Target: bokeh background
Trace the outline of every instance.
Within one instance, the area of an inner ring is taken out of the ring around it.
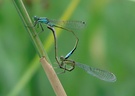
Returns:
[[[72,72],[67,72],[63,74],[57,74],[68,96],[135,96],[135,45],[135,2],[126,0],[57,0],[23,0],[26,8],[31,18],[36,15],[36,16],[47,17],[51,19],[59,19],[67,15],[71,14],[69,18],[65,17],[66,19],[73,20],[78,20],[85,21],[86,25],[83,29],[75,30],[76,35],[79,37],[79,44],[77,49],[70,59],[95,67],[107,70],[114,73],[117,77],[117,81],[113,83],[109,83],[98,79],[88,74],[83,70],[76,67]],[[56,96],[41,65],[39,62],[39,58],[26,30],[18,14],[12,1],[8,0],[0,0],[0,96]],[[58,38],[59,56],[65,55],[73,48],[75,40],[72,34],[62,30]],[[54,58],[54,45],[48,46],[45,49],[57,73],[63,71],[59,69]],[[46,27],[44,24],[45,31],[39,35],[41,39],[45,44],[49,44],[49,40],[48,37],[52,37],[52,33]],[[69,7],[70,4],[76,4],[74,8]],[[39,31],[41,29],[35,29]],[[68,13],[67,9],[70,10]]]

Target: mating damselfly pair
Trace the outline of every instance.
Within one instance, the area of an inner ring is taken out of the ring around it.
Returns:
[[[98,68],[91,67],[87,65],[79,63],[69,59],[69,57],[73,54],[77,47],[79,39],[78,38],[75,34],[74,31],[73,31],[68,28],[74,28],[76,29],[81,28],[85,26],[85,22],[81,21],[66,21],[52,20],[45,17],[40,17],[34,16],[34,28],[36,25],[41,27],[41,31],[44,31],[44,29],[42,25],[42,24],[46,24],[48,29],[50,29],[52,32],[54,37],[55,49],[55,58],[60,68],[64,69],[64,71],[72,71],[75,67],[76,66],[80,67],[81,68],[87,72],[87,73],[92,75],[102,80],[110,82],[115,82],[116,80],[116,76],[112,73],[108,71],[103,70]],[[70,32],[75,36],[76,40],[75,46],[73,48],[65,57],[61,56],[60,59],[57,54],[58,53],[57,50],[58,52],[57,47],[57,40],[55,32],[55,28],[54,30],[55,27],[63,29]],[[66,65],[70,65],[71,66],[70,68],[66,68]]]

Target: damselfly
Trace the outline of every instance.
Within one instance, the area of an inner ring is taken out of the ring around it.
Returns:
[[[67,28],[75,29],[79,29],[84,27],[85,26],[85,22],[81,21],[66,21],[52,20],[45,17],[40,17],[34,16],[34,22],[35,20],[34,25],[35,28],[36,24],[38,28],[40,26],[42,31],[41,32],[45,31],[44,30],[43,26],[42,25],[42,24],[46,24],[47,25],[47,29],[48,27],[53,33],[54,37],[54,41],[56,42],[56,35],[54,27],[60,28],[70,32],[73,34],[76,39],[76,42],[73,49],[71,50],[69,54],[74,54],[72,53],[76,50],[78,43],[79,39],[78,38],[75,34],[74,31],[73,31]],[[55,51],[57,47],[56,48],[57,44],[55,43]],[[68,59],[69,55],[67,55],[66,59]],[[55,53],[57,54],[56,50]]]
[[[46,24],[48,28],[49,27],[54,28],[54,27],[62,29],[70,32],[75,36],[76,40],[76,45],[78,41],[78,38],[75,34],[71,29],[80,29],[84,27],[85,26],[85,22],[83,21],[68,21],[54,20],[49,19],[45,17],[40,17],[34,16],[34,22],[35,20],[34,25],[35,28],[36,24],[38,28],[40,25],[41,29],[41,32],[45,31],[44,30],[43,26],[42,25],[42,24]]]
[[[55,48],[55,58],[57,62],[58,63],[60,68],[64,69],[65,72],[65,70],[68,71],[72,71],[75,67],[76,66],[80,67],[81,68],[87,72],[88,74],[92,74],[91,75],[96,77],[102,80],[110,82],[115,82],[116,81],[116,77],[113,73],[97,68],[91,67],[87,65],[75,62],[75,61],[67,59],[73,54],[73,53],[75,50],[77,46],[74,47],[65,57],[61,56],[60,59],[58,58],[57,51],[58,51],[57,48],[57,41],[55,37],[57,36],[55,36],[55,32],[54,28],[50,27],[48,27],[51,31],[52,29],[53,35],[54,33]],[[71,68],[67,68],[66,65],[69,65],[70,67]]]

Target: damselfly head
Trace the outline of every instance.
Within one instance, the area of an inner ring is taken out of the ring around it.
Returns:
[[[40,17],[34,16],[34,21],[37,21],[39,18]]]
[[[83,24],[86,24],[86,22],[82,21]]]
[[[66,59],[62,56],[60,56],[60,60],[63,61]]]

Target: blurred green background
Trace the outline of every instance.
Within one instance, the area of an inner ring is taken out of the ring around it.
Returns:
[[[104,82],[88,74],[82,70],[76,67],[72,72],[67,72],[63,74],[57,74],[68,96],[135,96],[135,75],[134,77],[135,69],[135,2],[126,0],[58,0],[60,1],[52,0],[24,0],[25,6],[31,18],[36,15],[37,16],[46,17],[54,19],[59,19],[65,13],[67,8],[69,9],[68,5],[74,2],[78,2],[78,3],[69,19],[70,20],[81,20],[86,22],[86,27],[81,30],[75,30],[75,32],[79,38],[79,45],[77,49],[70,59],[92,66],[103,69],[108,70],[114,73],[117,77],[117,81],[113,83]],[[18,14],[12,1],[6,0],[0,0],[0,96],[11,96],[14,92],[14,96],[55,96],[55,94],[40,63],[36,63],[35,56],[37,56],[36,51],[22,22]],[[75,40],[71,33],[66,32],[62,31],[58,38],[59,55],[65,55],[71,50],[74,45]],[[54,58],[54,45],[51,45],[47,51],[48,54],[54,67],[58,67]],[[52,34],[44,25],[45,31],[39,35],[43,43],[44,42],[51,42],[46,39]],[[56,72],[58,73],[62,71],[59,68],[55,68]],[[17,85],[19,81],[23,85],[17,86]],[[41,29],[36,29],[39,31]]]

